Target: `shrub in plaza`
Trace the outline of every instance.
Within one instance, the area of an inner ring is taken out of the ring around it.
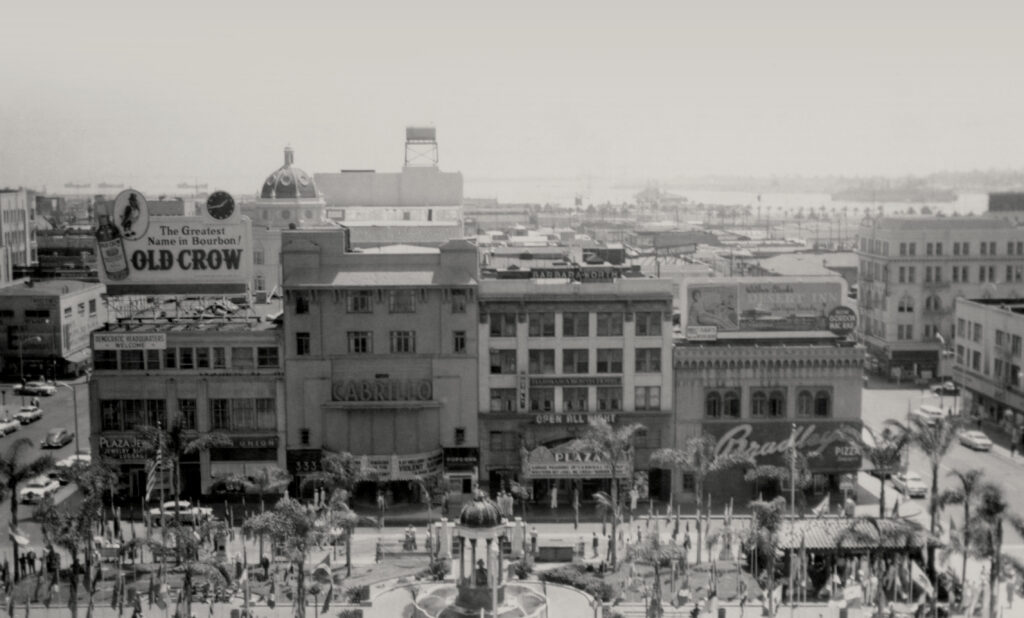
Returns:
[[[512,572],[518,579],[523,580],[529,577],[533,571],[534,565],[532,556],[528,553],[526,553],[523,558],[513,563],[512,568]]]
[[[337,614],[337,618],[364,618],[363,609],[345,609]]]
[[[415,575],[420,579],[429,579],[433,581],[442,581],[451,569],[451,563],[447,558],[441,557],[436,558],[432,557],[429,565]]]
[[[538,575],[540,579],[547,582],[568,585],[588,593],[604,602],[610,602],[614,597],[615,591],[614,587],[599,575],[594,573],[581,565],[567,565],[552,570],[543,572]]]
[[[346,599],[351,603],[359,603],[370,599],[370,590],[369,585],[360,585],[352,587],[346,589],[345,592]]]

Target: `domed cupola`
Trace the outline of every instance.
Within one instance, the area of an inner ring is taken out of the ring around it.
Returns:
[[[313,178],[303,170],[293,166],[294,152],[289,146],[284,149],[284,165],[268,176],[261,189],[260,197],[265,199],[292,198],[317,198],[318,194]]]
[[[502,524],[502,516],[500,511],[495,503],[478,492],[472,501],[465,504],[460,514],[459,521],[459,525],[469,528],[493,528]]]

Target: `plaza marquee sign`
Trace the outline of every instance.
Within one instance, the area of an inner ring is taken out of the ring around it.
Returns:
[[[524,477],[532,479],[557,478],[612,478],[612,467],[603,454],[599,452],[576,448],[576,442],[572,441],[555,447],[539,446],[531,451],[524,451],[522,465]],[[627,478],[631,475],[631,461],[625,460],[616,464],[616,477]]]
[[[782,421],[758,423],[706,423],[703,430],[716,438],[715,456],[746,455],[753,459],[756,465],[785,465],[785,453],[794,448],[805,456],[811,470],[859,470],[862,462],[862,454],[856,440],[862,430],[859,422],[826,421],[808,422],[796,422],[794,431],[792,423]]]

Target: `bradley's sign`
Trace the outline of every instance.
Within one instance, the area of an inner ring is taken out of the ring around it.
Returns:
[[[854,440],[860,431],[859,423],[850,423],[830,421],[808,423],[797,423],[795,431],[790,423],[775,422],[771,423],[710,424],[705,426],[707,430],[718,438],[715,450],[716,456],[743,455],[750,457],[758,464],[782,465],[785,453],[793,448],[805,455],[812,469],[859,469],[862,457],[860,449]]]

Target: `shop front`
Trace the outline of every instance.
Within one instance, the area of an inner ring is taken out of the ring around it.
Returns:
[[[210,449],[210,487],[215,490],[218,488],[217,480],[227,478],[243,478],[254,479],[265,471],[280,468],[278,455],[279,439],[277,435],[251,435],[247,436],[230,436],[231,445]]]
[[[145,495],[147,484],[147,467],[150,457],[145,444],[133,435],[104,434],[99,436],[96,443],[99,459],[111,468],[117,476],[117,497],[132,499],[133,504],[138,504],[138,498]],[[170,474],[158,478],[151,500],[156,500],[161,489],[166,497],[173,496]]]

